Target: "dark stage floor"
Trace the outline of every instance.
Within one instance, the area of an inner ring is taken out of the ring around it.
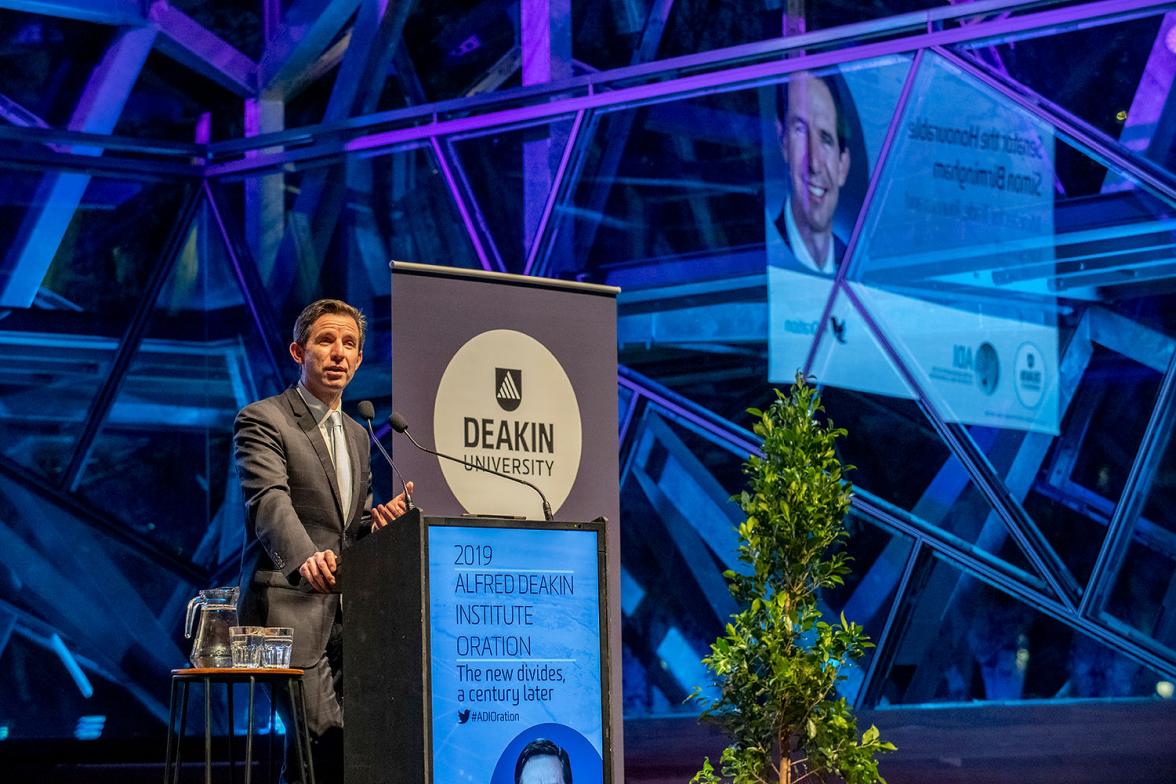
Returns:
[[[862,714],[863,725],[873,722],[900,750],[884,759],[881,770],[891,784],[1106,784],[1171,784],[1176,781],[1176,709],[1175,701],[1088,702],[964,706],[924,709],[893,709]],[[162,736],[128,741],[0,742],[0,780],[25,784],[160,784],[166,739]],[[720,735],[688,718],[667,718],[627,721],[625,731],[626,781],[630,784],[686,784],[707,753],[715,760],[724,745]],[[272,782],[276,775],[265,767],[266,739],[254,750],[263,761],[254,768],[253,782]],[[203,759],[203,739],[191,737],[184,747],[185,760]],[[182,782],[203,782],[201,764],[186,764]],[[226,763],[219,762],[213,781],[229,781]],[[224,739],[214,739],[214,756],[225,760]]]

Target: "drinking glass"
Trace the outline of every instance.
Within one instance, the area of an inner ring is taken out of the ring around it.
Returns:
[[[248,626],[232,626],[230,630],[230,640],[231,662],[233,668],[255,668],[261,666],[262,644],[264,638],[262,632],[264,627]]]
[[[263,636],[262,641],[261,666],[269,668],[290,668],[293,639],[293,629],[289,627],[265,627],[262,631]]]

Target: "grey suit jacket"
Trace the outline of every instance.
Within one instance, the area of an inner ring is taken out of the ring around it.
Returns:
[[[299,574],[300,565],[315,552],[330,549],[339,555],[353,542],[370,532],[371,485],[370,447],[365,429],[347,415],[343,418],[353,474],[353,499],[346,514],[340,511],[339,490],[330,454],[310,410],[295,386],[282,393],[247,406],[238,413],[234,425],[234,446],[236,465],[246,507],[246,527],[262,546],[255,567],[244,572],[239,618],[243,625],[288,626],[294,629],[293,667],[308,667],[317,662],[322,654],[339,605],[339,594],[312,593]]]

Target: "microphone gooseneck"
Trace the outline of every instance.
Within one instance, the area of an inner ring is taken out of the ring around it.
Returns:
[[[431,449],[420,444],[409,431],[407,421],[399,412],[393,411],[388,420],[391,427],[397,432],[406,435],[412,444],[417,448],[429,454],[461,464],[468,469],[481,471],[513,481],[533,489],[540,497],[545,521],[553,521],[554,517],[550,503],[541,489],[531,482],[472,463]]]
[[[374,406],[369,400],[362,400],[357,405],[357,413],[365,420],[370,440],[392,469],[395,476],[401,483],[406,505],[406,510],[410,511],[416,508],[409,492],[405,481],[402,475],[396,467],[391,457],[379,441],[374,432],[372,425],[372,421],[375,415]]]

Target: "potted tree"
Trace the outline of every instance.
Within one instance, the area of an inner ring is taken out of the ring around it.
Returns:
[[[697,688],[692,696],[703,705],[703,718],[716,722],[731,739],[716,769],[708,757],[691,784],[740,784],[843,780],[849,784],[885,783],[877,768],[877,754],[896,749],[872,726],[859,736],[853,711],[836,690],[843,668],[872,645],[862,627],[841,617],[833,624],[822,619],[817,592],[844,584],[849,558],[838,546],[847,536],[844,522],[853,492],[834,446],[846,432],[817,417],[824,411],[817,391],[798,373],[789,395],[776,391],[777,398],[766,410],[748,409],[757,420],[753,430],[763,441],[763,457],[751,456],[745,464],[748,486],[737,498],[746,517],[739,525],[739,559],[748,565],[744,573],[726,571],[730,591],[740,607],[703,662],[712,673],[718,696],[706,697]]]

